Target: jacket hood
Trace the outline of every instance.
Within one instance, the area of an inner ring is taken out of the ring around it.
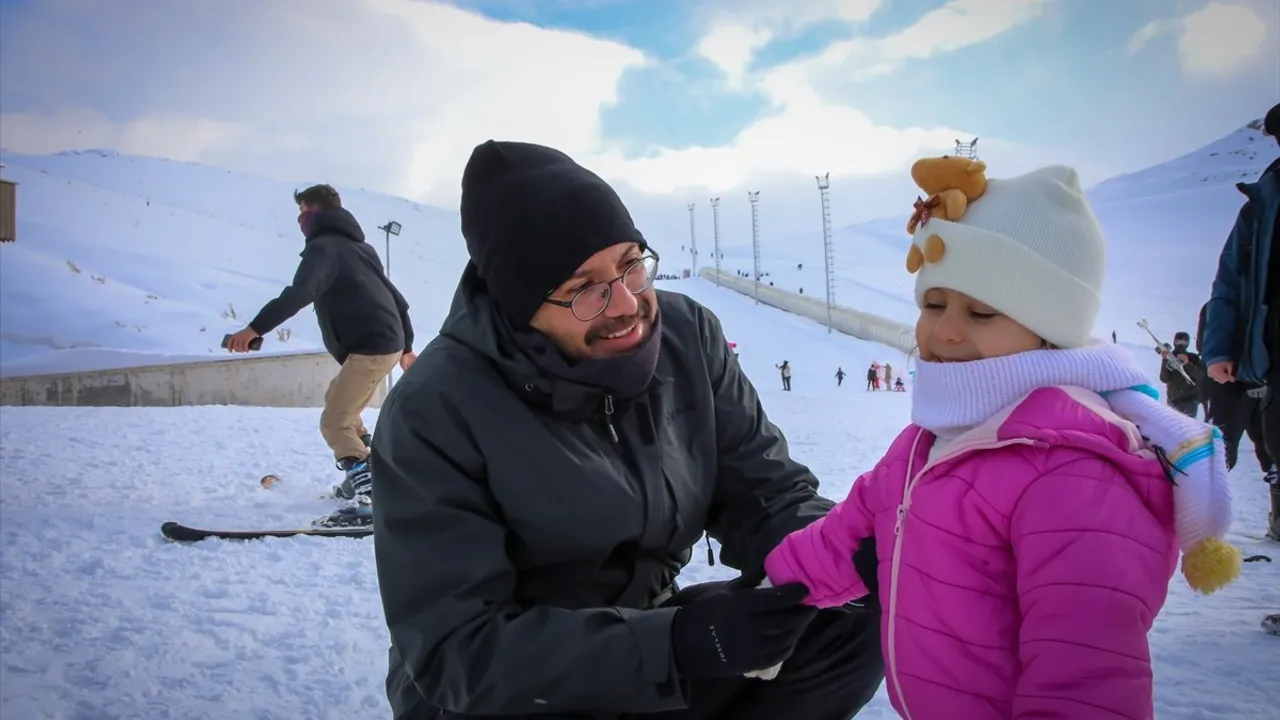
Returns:
[[[1240,182],[1236,184],[1236,188],[1249,199],[1257,199],[1260,193],[1264,192],[1270,183],[1280,184],[1280,158],[1277,158],[1264,169],[1257,180],[1250,182]],[[1280,192],[1280,187],[1274,191]]]
[[[364,243],[366,239],[360,224],[350,212],[344,208],[333,208],[326,210],[316,211],[311,218],[309,231],[306,237],[306,242],[323,235],[335,235],[343,237],[358,243]]]
[[[605,397],[605,390],[546,375],[516,343],[514,331],[495,306],[474,263],[468,261],[458,285],[448,314],[441,327],[440,334],[453,340],[481,355],[491,363],[511,389],[527,401],[554,414],[574,418],[587,418],[599,408]]]

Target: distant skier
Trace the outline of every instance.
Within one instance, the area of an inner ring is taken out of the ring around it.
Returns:
[[[1207,375],[1204,364],[1199,355],[1189,350],[1191,338],[1187,332],[1181,330],[1174,335],[1173,348],[1157,347],[1156,351],[1166,360],[1171,356],[1182,365],[1183,370],[1191,379],[1194,384],[1188,383],[1181,373],[1170,369],[1167,364],[1162,364],[1159,377],[1166,386],[1167,401],[1170,406],[1189,417],[1195,418],[1201,403],[1201,388],[1205,384]]]
[[[1117,335],[1116,331],[1113,330],[1111,334],[1112,339],[1114,344],[1118,342]]]
[[[780,371],[783,388],[784,391],[791,391],[791,368],[788,361],[784,360],[781,365],[774,366]]]
[[[839,366],[835,375],[837,381],[837,385],[839,388],[842,384],[843,380],[846,375],[840,366]]]
[[[897,377],[893,389],[896,392],[905,392],[905,387],[902,377]]]
[[[293,195],[299,211],[298,221],[304,240],[301,259],[292,281],[276,298],[266,303],[248,326],[229,337],[229,352],[248,352],[250,341],[267,334],[312,303],[326,349],[342,365],[327,390],[319,424],[321,433],[345,478],[335,493],[355,503],[321,524],[364,523],[371,500],[372,476],[368,460],[370,435],[360,416],[377,388],[396,364],[406,370],[416,357],[412,351],[413,334],[408,303],[386,276],[376,251],[367,243],[359,222],[342,205],[339,193],[330,185],[315,185]]]
[[[883,380],[885,389],[887,390],[891,387],[893,378],[892,367],[888,362],[883,367]]]
[[[878,389],[878,385],[879,379],[877,369],[877,365],[873,363],[868,369],[866,375],[867,385],[866,389],[869,391],[873,391]]]

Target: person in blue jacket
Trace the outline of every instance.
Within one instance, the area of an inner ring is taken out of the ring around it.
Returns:
[[[1276,389],[1280,384],[1280,312],[1271,312],[1272,308],[1280,307],[1280,276],[1277,272],[1280,254],[1273,252],[1274,241],[1280,231],[1280,157],[1266,168],[1255,182],[1236,184],[1246,199],[1222,250],[1208,305],[1203,350],[1209,376],[1218,383],[1238,382],[1267,388],[1262,401],[1263,429],[1267,448],[1272,458],[1280,457],[1280,402]],[[1280,541],[1280,484],[1273,483],[1267,536]],[[1280,142],[1280,103],[1265,115],[1262,131]]]

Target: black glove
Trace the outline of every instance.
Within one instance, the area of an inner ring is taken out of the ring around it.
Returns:
[[[862,539],[852,558],[855,569],[868,591],[868,596],[855,602],[868,609],[880,610],[878,587],[878,560],[876,550],[876,541],[873,535]]]
[[[687,678],[726,678],[773,666],[787,659],[817,610],[800,602],[808,595],[807,587],[794,583],[777,588],[725,589],[698,597],[677,611],[672,624],[672,645],[678,669]]]

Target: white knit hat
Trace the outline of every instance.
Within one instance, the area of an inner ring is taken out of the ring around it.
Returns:
[[[926,290],[944,288],[962,292],[1000,311],[1054,345],[1064,348],[1088,346],[1101,300],[1100,295],[1105,273],[1105,236],[1081,188],[1076,170],[1063,166],[1047,166],[1018,177],[988,180],[985,194],[970,203],[962,217],[954,222],[932,216],[917,228],[912,241],[926,257],[937,258],[923,263],[916,276],[915,294],[918,305],[923,308]],[[925,250],[932,235],[942,239],[942,256]]]

